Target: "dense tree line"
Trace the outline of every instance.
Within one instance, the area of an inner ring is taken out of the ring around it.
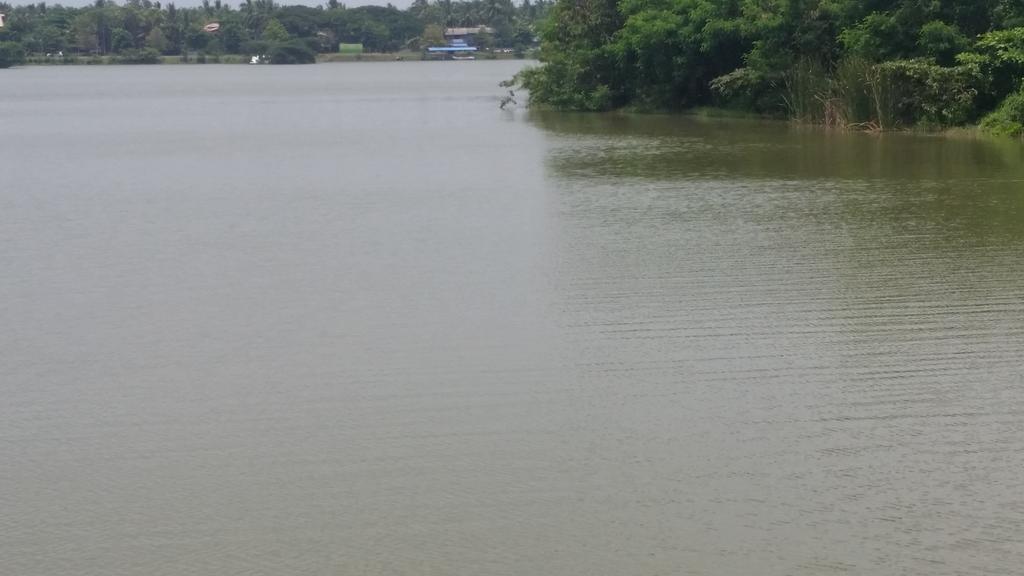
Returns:
[[[675,109],[710,105],[770,114],[784,114],[803,121],[886,130],[915,123],[946,126],[980,121],[993,132],[1024,133],[1024,94],[1020,88],[1024,69],[1024,0],[557,0],[542,31],[541,59],[546,64],[521,76],[534,102],[567,109],[600,110],[619,108]]]
[[[246,0],[236,8],[220,0],[204,0],[200,7],[180,8],[174,4],[148,0],[128,0],[123,5],[109,0],[97,0],[91,7],[75,8],[40,3],[14,7],[0,2],[0,13],[6,13],[6,25],[0,29],[0,66],[16,62],[25,55],[110,56],[122,62],[156,62],[160,55],[184,55],[253,54],[280,51],[279,59],[310,60],[316,52],[334,52],[340,43],[361,43],[368,52],[392,52],[405,49],[417,49],[428,41],[443,42],[442,27],[488,25],[495,31],[480,41],[503,47],[524,47],[536,37],[535,24],[547,13],[548,0],[525,0],[516,7],[511,0],[478,0],[454,2],[450,0],[418,0],[406,11],[390,5],[348,8],[335,0],[318,7],[277,5],[273,0]],[[203,28],[212,23],[220,25],[214,32]]]

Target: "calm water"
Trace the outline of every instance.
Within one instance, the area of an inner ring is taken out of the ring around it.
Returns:
[[[12,575],[467,575],[1003,575],[1024,573],[1024,148],[1013,142],[829,133],[774,124],[661,117],[611,117],[500,111],[498,83],[520,66],[509,62],[407,63],[284,67],[29,68],[0,72],[0,571]]]

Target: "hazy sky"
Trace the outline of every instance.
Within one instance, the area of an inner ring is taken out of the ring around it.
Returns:
[[[388,0],[338,0],[349,7],[353,7],[365,5],[388,5]],[[327,0],[275,0],[276,3],[284,5],[295,5],[300,4],[312,6],[326,5]],[[69,0],[51,1],[47,0],[47,4],[52,5],[60,4],[66,6],[80,6],[93,4],[95,0]],[[172,0],[175,5],[180,7],[201,5],[203,0]],[[393,0],[389,2],[399,8],[407,8],[413,0]],[[32,0],[6,0],[7,3],[14,5],[22,5],[36,3]],[[237,0],[228,0],[226,3],[236,7],[241,3]],[[118,4],[124,4],[124,0],[116,0]],[[167,4],[169,0],[160,0],[163,4]]]

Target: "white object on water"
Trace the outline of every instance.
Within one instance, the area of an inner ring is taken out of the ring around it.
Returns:
[[[256,55],[253,55],[250,60],[249,64],[260,64],[260,56]]]

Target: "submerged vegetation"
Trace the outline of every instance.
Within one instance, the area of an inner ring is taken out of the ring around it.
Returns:
[[[1007,0],[557,0],[542,31],[541,66],[526,71],[517,79],[530,90],[532,102],[556,108],[597,111],[614,109],[667,110],[712,106],[785,117],[805,122],[884,131],[914,125],[945,127],[980,122],[985,129],[1004,134],[1024,134],[1024,1]]]
[[[107,0],[96,0],[94,5],[78,8],[42,3],[13,6],[0,1],[0,13],[6,14],[5,26],[0,27],[0,67],[16,65],[27,56],[34,63],[157,63],[169,56],[179,56],[181,61],[212,62],[229,60],[225,55],[266,55],[275,63],[314,62],[317,54],[337,53],[342,45],[357,45],[371,53],[395,53],[401,51],[418,51],[432,43],[444,42],[443,27],[484,26],[489,30],[473,39],[482,49],[499,48],[521,53],[534,44],[537,24],[548,10],[549,0],[524,0],[517,6],[510,0],[415,0],[406,11],[392,6],[364,6],[349,8],[335,0],[327,0],[326,6],[280,6],[272,0],[245,0],[236,8],[219,0],[203,0],[201,7],[179,8],[172,2],[129,0],[123,4]]]

